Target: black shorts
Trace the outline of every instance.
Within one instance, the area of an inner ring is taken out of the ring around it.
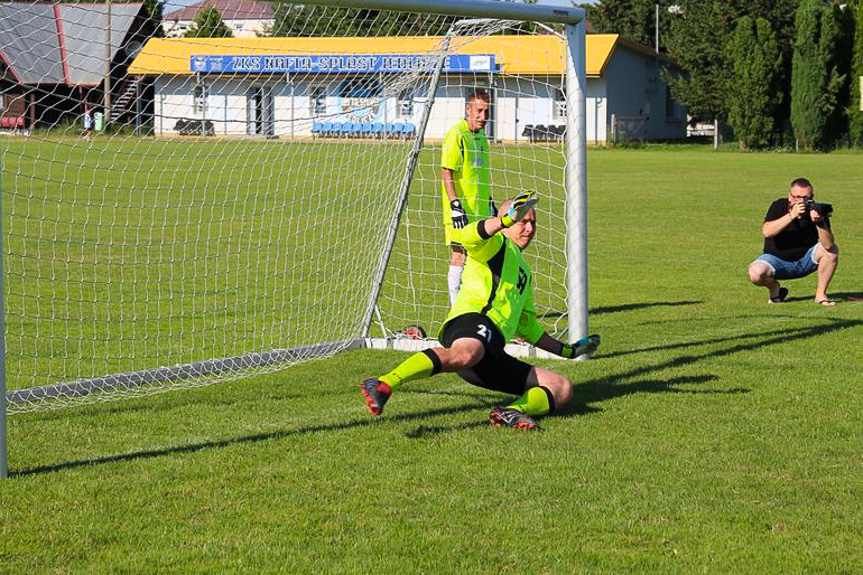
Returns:
[[[482,360],[471,369],[459,372],[459,376],[472,384],[488,389],[521,396],[527,388],[528,376],[534,367],[507,354],[504,349],[506,343],[500,331],[488,317],[479,313],[469,313],[454,318],[445,326],[440,338],[440,343],[448,349],[455,340],[462,338],[476,339],[482,343],[485,350]]]

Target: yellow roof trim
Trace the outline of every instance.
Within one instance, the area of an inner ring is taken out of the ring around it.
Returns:
[[[128,69],[129,73],[136,75],[153,75],[160,74],[191,75],[190,63],[192,55],[263,55],[401,54],[424,54],[436,51],[441,41],[441,37],[391,37],[365,38],[150,38]],[[452,49],[457,54],[494,54],[500,58],[503,65],[503,73],[513,75],[563,75],[565,66],[565,44],[557,35],[538,36],[496,36],[457,39]],[[593,34],[586,37],[586,75],[593,78],[602,76],[617,42],[618,35]]]

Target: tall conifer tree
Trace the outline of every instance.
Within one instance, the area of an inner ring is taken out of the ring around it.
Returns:
[[[779,80],[781,76],[782,58],[776,37],[772,30],[769,22],[761,18],[753,19],[745,16],[738,19],[736,29],[729,46],[731,56],[733,60],[733,74],[729,94],[729,123],[734,130],[742,148],[760,149],[770,145],[774,126],[773,114],[781,100],[782,94],[779,88]]]
[[[863,5],[858,4],[856,8],[856,23],[852,64],[852,69],[850,85],[851,91],[850,105],[848,110],[849,122],[849,133],[852,145],[863,146],[863,110],[861,110],[861,96],[863,72]]]
[[[798,147],[809,150],[824,148],[829,142],[827,127],[830,119],[837,107],[837,99],[844,78],[838,72],[836,66],[836,44],[838,33],[834,12],[823,0],[802,0],[796,16],[797,38],[795,42],[792,69],[791,120]]]

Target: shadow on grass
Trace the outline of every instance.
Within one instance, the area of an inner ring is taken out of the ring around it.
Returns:
[[[823,321],[832,322],[833,325],[816,326],[805,328],[782,329],[782,336],[772,337],[764,343],[747,344],[730,348],[732,352],[754,349],[763,345],[771,345],[824,334],[841,329],[863,326],[863,320],[851,320],[828,318],[817,318],[817,321]],[[635,354],[688,348],[727,342],[768,337],[776,332],[768,332],[766,333],[736,334],[728,337],[714,338],[627,350],[605,353],[598,353],[591,355],[591,359],[606,359]],[[712,353],[718,356],[727,354],[726,350],[720,350]],[[792,319],[802,319],[797,316],[786,316]],[[773,318],[778,316],[769,316]]]
[[[853,303],[863,301],[863,292],[830,292],[828,294],[831,299],[841,302],[846,302]],[[799,302],[812,301],[814,304],[814,292],[807,291],[805,295],[798,295],[790,297],[787,297],[784,303]]]
[[[589,309],[589,314],[596,314],[615,313],[655,307],[674,307],[701,304],[703,300],[686,300],[682,301],[660,302],[641,302],[617,305],[615,306],[603,306]],[[537,314],[539,318],[559,318],[565,316],[566,312],[553,311],[541,314]]]
[[[680,389],[676,386],[704,383],[718,379],[715,375],[677,377],[668,380],[640,379],[654,372],[691,365],[706,359],[727,356],[764,347],[810,338],[841,330],[863,326],[863,320],[852,320],[821,318],[829,324],[804,328],[786,329],[779,333],[772,332],[747,334],[638,350],[631,353],[651,350],[674,349],[731,341],[751,340],[724,349],[708,351],[700,354],[684,355],[652,365],[640,367],[618,374],[612,374],[576,384],[574,388],[574,400],[560,412],[562,416],[582,415],[602,411],[591,404],[635,393],[737,394],[749,392],[745,389],[713,390],[694,390]],[[10,478],[48,473],[89,466],[186,453],[274,439],[290,438],[314,433],[329,432],[363,428],[375,424],[375,419],[365,418],[339,423],[318,425],[251,435],[229,439],[192,444],[55,464],[10,472]],[[460,406],[392,416],[387,421],[400,422],[422,420],[438,416],[465,412],[488,407],[488,402],[479,400],[489,395],[485,393],[468,394],[435,391],[450,395],[468,395],[473,401]],[[409,433],[407,437],[420,438],[461,429],[469,429],[486,425],[485,421],[451,426],[421,426]]]
[[[10,478],[50,473],[83,467],[173,455],[192,453],[208,449],[214,449],[263,441],[289,438],[324,432],[336,432],[344,430],[363,428],[377,424],[377,420],[370,416],[346,422],[310,426],[289,430],[281,430],[216,441],[201,442],[193,444],[141,451],[35,467],[28,469],[9,471]],[[419,420],[440,416],[466,412],[487,407],[487,403],[470,403],[456,407],[436,409],[407,414],[400,414],[387,418],[387,421],[399,422]]]
[[[592,407],[590,404],[608,400],[636,393],[659,393],[727,395],[747,394],[749,389],[741,388],[735,388],[724,390],[683,389],[676,386],[698,384],[719,380],[719,376],[711,375],[701,376],[681,376],[667,380],[645,379],[623,384],[613,382],[606,379],[596,380],[575,385],[573,389],[573,400],[558,413],[559,416],[582,415],[601,412],[600,408]]]

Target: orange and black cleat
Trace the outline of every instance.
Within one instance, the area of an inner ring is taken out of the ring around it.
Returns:
[[[361,390],[364,396],[369,412],[376,417],[380,416],[385,405],[391,394],[391,390],[388,384],[375,378],[365,379],[361,384]]]
[[[492,411],[489,418],[491,423],[498,427],[509,427],[524,430],[532,431],[541,429],[537,421],[532,417],[514,408],[502,407],[496,406]]]

